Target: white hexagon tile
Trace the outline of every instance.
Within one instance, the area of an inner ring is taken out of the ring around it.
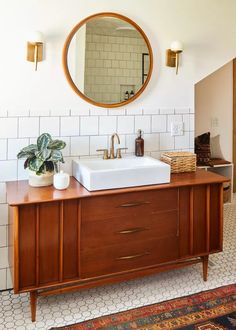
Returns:
[[[236,194],[232,204],[225,205],[224,210],[225,219],[224,228],[224,252],[210,256],[209,274],[207,283],[202,280],[202,272],[201,265],[196,265],[179,270],[175,270],[123,283],[85,290],[75,293],[39,298],[37,309],[37,321],[32,323],[30,317],[29,299],[28,294],[14,295],[12,291],[4,291],[0,293],[0,330],[10,329],[23,330],[45,330],[54,327],[77,323],[89,319],[154,303],[218,287],[236,282]]]

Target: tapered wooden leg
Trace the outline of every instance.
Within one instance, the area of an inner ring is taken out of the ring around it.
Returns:
[[[203,269],[203,280],[206,281],[207,281],[208,273],[208,264],[209,256],[207,255],[208,256],[204,256],[202,257]]]
[[[37,297],[37,291],[32,291],[34,292],[30,292],[30,298],[31,314],[31,318],[32,322],[35,322],[36,318],[36,313]]]

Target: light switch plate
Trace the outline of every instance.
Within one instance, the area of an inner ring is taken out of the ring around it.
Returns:
[[[171,136],[179,136],[184,134],[184,123],[182,122],[172,122],[171,125]]]

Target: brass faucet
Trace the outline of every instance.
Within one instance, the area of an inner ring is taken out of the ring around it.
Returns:
[[[113,133],[111,137],[111,141],[110,152],[110,157],[108,158],[112,159],[116,158],[114,154],[114,140],[116,136],[118,144],[120,144],[120,139],[117,133]]]
[[[115,154],[114,145],[114,141],[116,137],[118,144],[120,144],[120,139],[117,133],[113,133],[111,137],[110,148],[110,152],[109,154],[108,149],[99,149],[96,151],[103,151],[103,159],[107,160],[108,159],[122,158],[121,151],[121,150],[125,150],[129,148],[117,148],[116,152],[116,156]]]

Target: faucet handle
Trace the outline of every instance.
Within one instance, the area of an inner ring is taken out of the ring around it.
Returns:
[[[117,148],[116,153],[116,158],[122,158],[121,151],[122,150],[126,150],[129,148],[125,147],[120,147],[122,148]]]
[[[103,159],[106,159],[104,160],[109,159],[108,153],[108,149],[98,149],[95,151],[99,152],[103,151]]]

